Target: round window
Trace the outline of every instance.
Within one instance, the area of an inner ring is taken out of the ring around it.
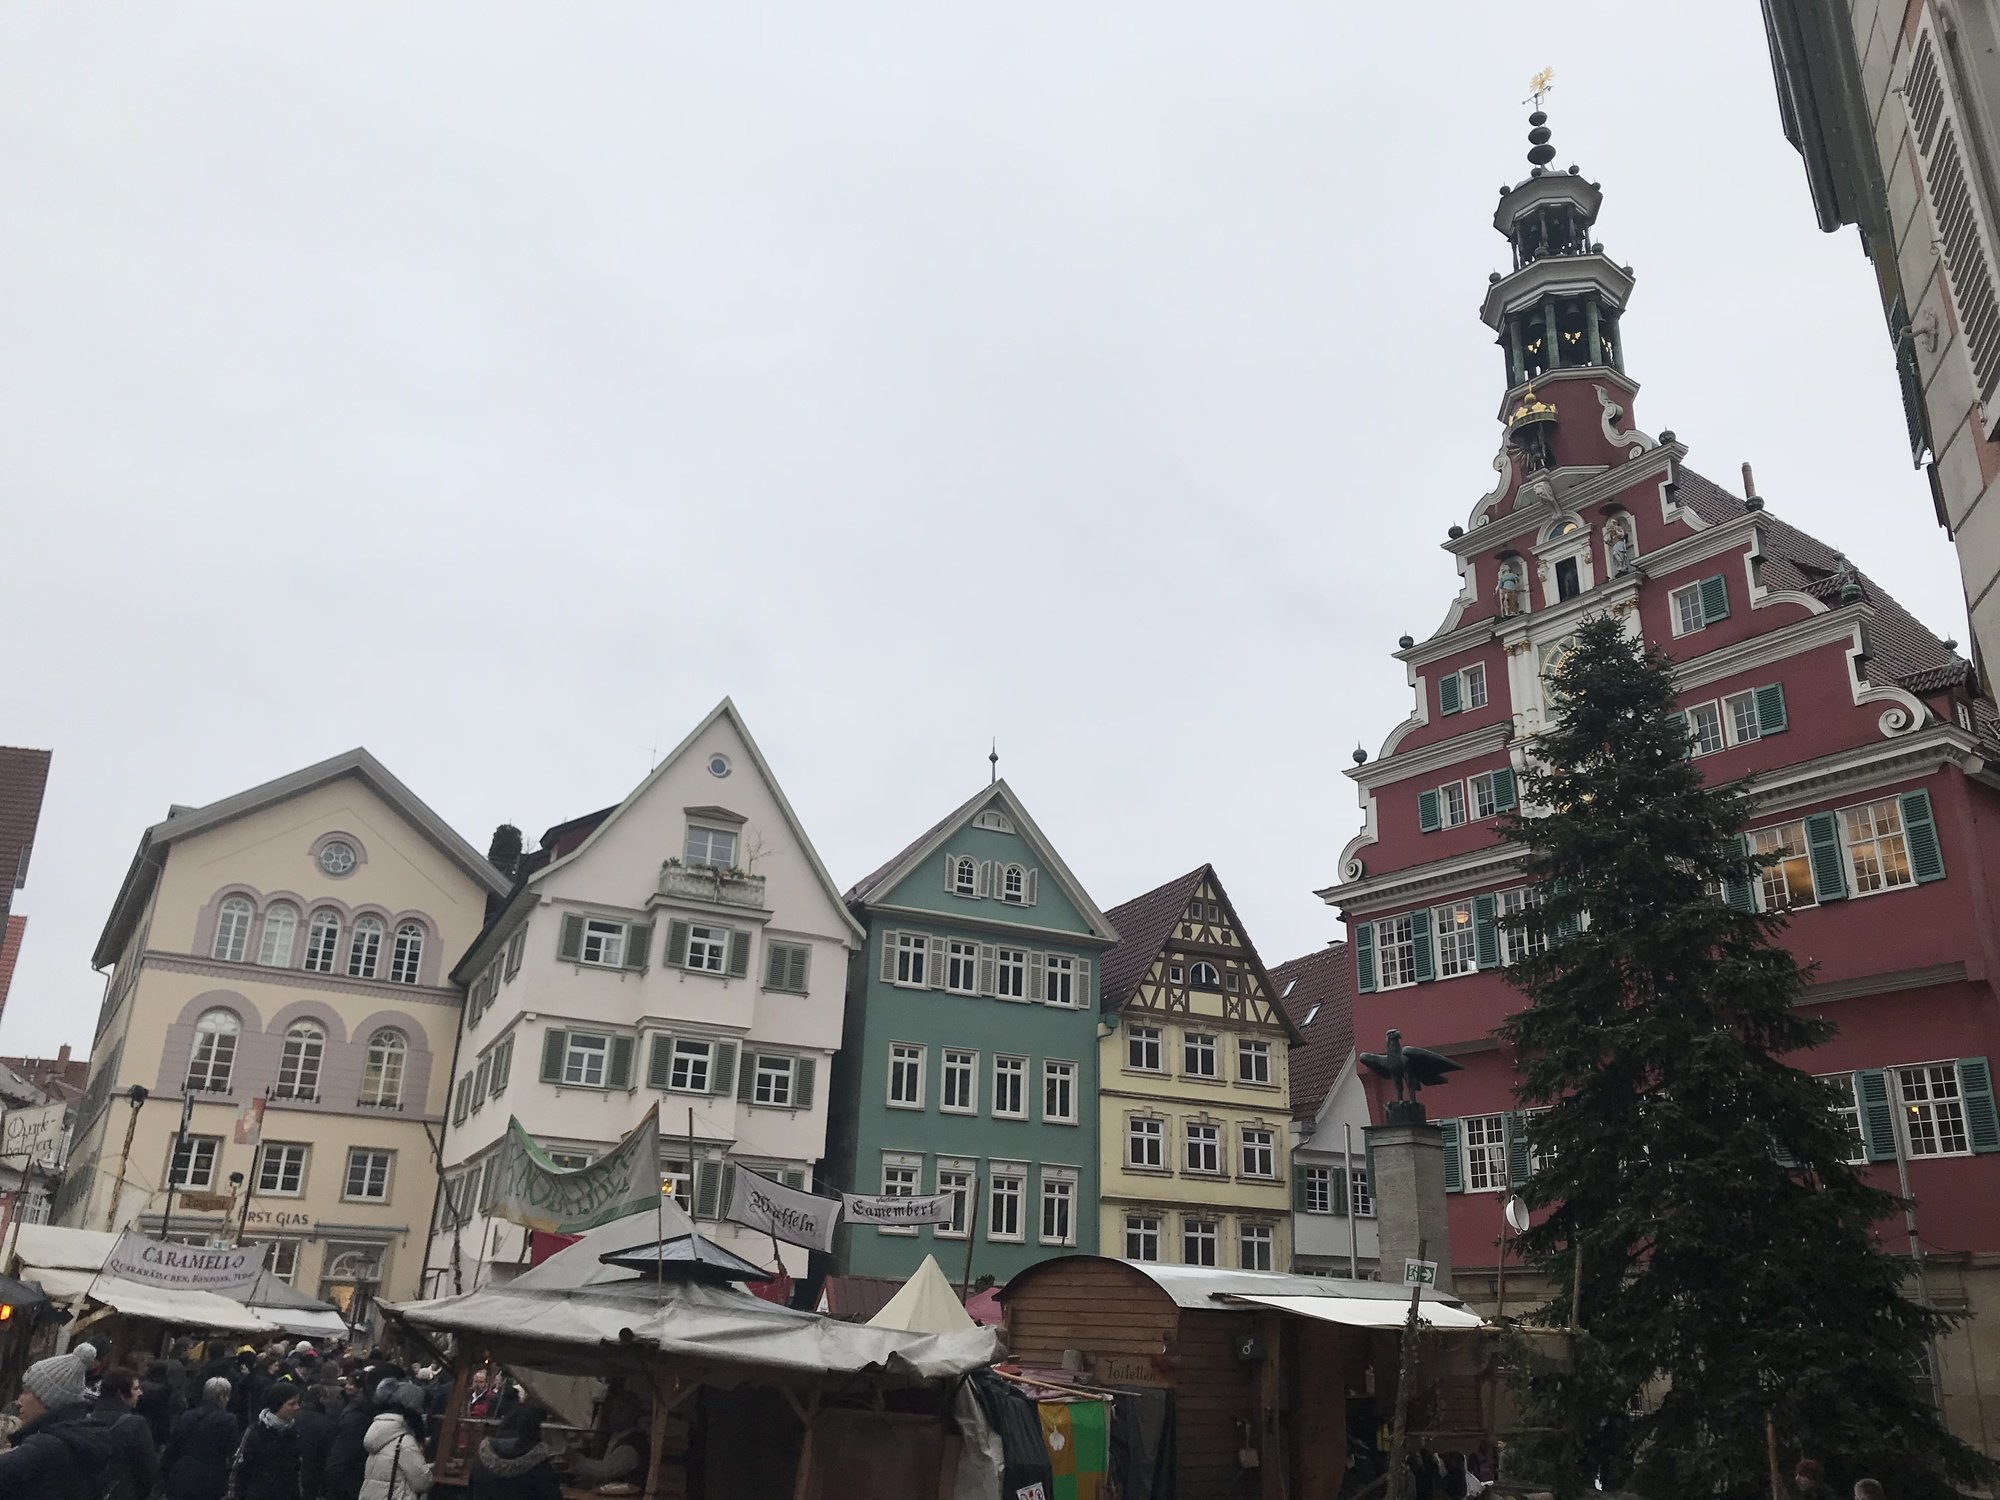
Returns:
[[[707,760],[707,768],[711,775],[720,778],[728,776],[731,770],[731,764],[727,756],[720,754],[714,754]]]
[[[322,871],[330,876],[341,876],[350,872],[358,862],[355,848],[345,841],[335,840],[322,845],[318,855],[318,864]]]

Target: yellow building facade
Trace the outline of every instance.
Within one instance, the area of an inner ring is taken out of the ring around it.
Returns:
[[[1288,1048],[1298,1037],[1213,868],[1206,865],[1107,912],[1121,943],[1102,959],[1100,1047],[1101,1253],[1136,1260],[1280,1271],[1291,1269],[1291,1197],[1286,1140],[1289,1117]]]

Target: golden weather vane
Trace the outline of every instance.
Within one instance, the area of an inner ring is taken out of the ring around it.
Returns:
[[[1553,87],[1554,73],[1553,67],[1545,67],[1530,79],[1531,98],[1521,102],[1532,103],[1538,111],[1543,105],[1544,97]]]

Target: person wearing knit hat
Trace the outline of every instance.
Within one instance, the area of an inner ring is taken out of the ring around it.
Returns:
[[[110,1456],[109,1431],[92,1420],[92,1410],[84,1399],[86,1362],[74,1351],[35,1362],[25,1370],[18,1405],[24,1424],[14,1435],[12,1448],[0,1455],[0,1500],[100,1500]]]
[[[302,1493],[301,1436],[294,1421],[299,1408],[299,1387],[288,1383],[272,1383],[262,1396],[259,1410],[246,1431],[236,1457],[229,1493],[236,1500],[297,1500]]]

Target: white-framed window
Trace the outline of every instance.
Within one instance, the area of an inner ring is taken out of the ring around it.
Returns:
[[[311,1100],[316,1098],[325,1048],[325,1030],[315,1022],[300,1021],[292,1024],[285,1033],[276,1085],[273,1090],[273,1098]]]
[[[1024,904],[1026,900],[1027,880],[1025,869],[1016,863],[1005,866],[1001,876],[1000,897],[1005,902],[1015,904]]]
[[[570,1030],[566,1038],[562,1079],[565,1085],[591,1087],[605,1087],[610,1040],[607,1035]]]
[[[904,932],[897,935],[895,978],[896,984],[923,987],[928,983],[927,975],[930,941],[925,935]]]
[[[710,1040],[674,1037],[670,1057],[668,1087],[671,1091],[705,1094],[711,1091],[714,1061],[714,1045]]]
[[[203,1013],[197,1020],[185,1086],[189,1092],[227,1093],[231,1086],[234,1060],[241,1031],[241,1022],[233,1012],[217,1008]]]
[[[943,1238],[963,1239],[967,1236],[971,1194],[974,1175],[973,1164],[965,1161],[940,1159],[936,1174],[937,1192],[951,1196],[951,1219],[946,1223],[934,1226],[934,1235]]]
[[[284,1196],[302,1195],[310,1147],[303,1143],[267,1142],[260,1148],[255,1190],[261,1194]]]
[[[792,1057],[760,1053],[756,1056],[752,1087],[752,1101],[758,1105],[781,1108],[792,1106],[796,1095],[795,1086],[796,1060]]]
[[[418,984],[424,945],[424,933],[421,926],[413,922],[399,924],[395,932],[389,977],[391,982],[412,985]]]
[[[309,927],[308,938],[303,966],[308,972],[334,973],[341,928],[341,919],[337,911],[330,908],[322,908],[314,911]]]
[[[1757,878],[1757,894],[1761,910],[1774,911],[1817,905],[1803,821],[1793,821],[1749,832],[1746,836],[1749,852],[1756,856],[1779,855],[1779,861],[1761,870]]]
[[[1023,1241],[1022,1209],[1025,1192],[1025,1167],[1014,1163],[1004,1166],[995,1163],[989,1194],[988,1237],[994,1241]]]
[[[1547,944],[1545,934],[1511,930],[1503,926],[1501,936],[1503,963],[1512,964],[1523,958],[1542,952]],[[1499,894],[1498,911],[1504,916],[1517,915],[1540,903],[1532,887],[1515,887]]]
[[[1240,1176],[1270,1179],[1275,1178],[1275,1155],[1274,1132],[1268,1128],[1245,1127],[1240,1130]]]
[[[233,896],[222,901],[218,914],[211,956],[216,959],[239,963],[245,957],[249,932],[254,910],[253,904],[247,897]]]
[[[1858,896],[1913,884],[1899,802],[1893,797],[1843,810],[1840,815],[1852,890]]]
[[[1895,1074],[1902,1110],[1907,1154],[1912,1157],[1967,1155],[1971,1150],[1956,1066],[1950,1062],[1896,1068]]]
[[[1751,742],[1762,736],[1755,693],[1751,690],[1723,697],[1721,704],[1729,743],[1733,745]]]
[[[977,1051],[947,1048],[942,1052],[941,1071],[941,1111],[949,1113],[973,1114],[977,1112]]]
[[[922,1109],[925,1097],[924,1076],[927,1048],[914,1044],[891,1043],[887,1103],[892,1107]]]
[[[252,1245],[261,1244],[266,1247],[264,1267],[273,1277],[289,1286],[295,1285],[299,1264],[302,1241],[295,1239],[274,1239],[245,1242]]]
[[[1214,964],[1206,961],[1197,961],[1191,965],[1189,973],[1189,983],[1191,987],[1218,990],[1222,988],[1220,973]]]
[[[1044,1245],[1065,1246],[1075,1243],[1075,1199],[1077,1183],[1073,1175],[1057,1169],[1042,1167],[1041,1172],[1041,1190],[1039,1242]]]
[[[977,895],[977,862],[969,856],[959,856],[954,863],[952,891],[956,896],[973,897]]]
[[[1236,968],[1228,968],[1225,973],[1225,986],[1228,992],[1233,994],[1239,992],[1241,985],[1241,974]]]
[[[992,1115],[997,1118],[1026,1119],[1025,1088],[1028,1064],[1026,1057],[1001,1055],[994,1058],[993,1100]]]
[[[691,824],[688,830],[685,859],[687,866],[720,869],[733,869],[736,863],[737,835],[734,831],[725,830]]]
[[[974,943],[954,940],[948,943],[946,982],[947,991],[970,995],[978,992],[977,973],[978,947]]]
[[[1213,1034],[1189,1031],[1183,1035],[1183,1071],[1186,1076],[1202,1078],[1214,1078],[1218,1076],[1218,1066],[1216,1038]]]
[[[1508,1182],[1505,1136],[1505,1116],[1501,1114],[1464,1117],[1460,1124],[1466,1167],[1466,1186],[1469,1191],[1504,1191]]]
[[[618,968],[624,966],[627,930],[625,923],[601,918],[587,918],[584,923],[579,961],[588,965]]]
[[[348,1201],[387,1202],[389,1195],[394,1151],[351,1146],[348,1156],[342,1197]]]
[[[921,1179],[923,1158],[920,1154],[885,1152],[882,1158],[881,1195],[887,1197],[915,1197],[918,1193]],[[917,1232],[916,1226],[885,1225],[877,1226],[880,1233],[899,1236],[914,1236]]]
[[[1391,989],[1416,984],[1416,945],[1413,919],[1408,913],[1383,919],[1375,923],[1378,973],[1378,989]]]
[[[1076,984],[1076,963],[1073,957],[1050,953],[1045,958],[1044,1000],[1050,1005],[1070,1007],[1077,1003]]]
[[[1497,772],[1486,772],[1470,777],[1468,781],[1472,803],[1472,816],[1477,820],[1491,817],[1501,810],[1502,802],[1499,788],[1496,784]],[[1511,806],[1511,790],[1508,801]],[[1511,771],[1509,777],[1511,785]]]
[[[1436,974],[1441,979],[1465,975],[1477,971],[1477,932],[1472,903],[1469,899],[1433,909],[1432,923]]]
[[[1184,1170],[1189,1173],[1216,1175],[1221,1174],[1221,1128],[1219,1124],[1197,1121],[1187,1121],[1184,1127]]]
[[[1691,633],[1702,628],[1706,622],[1702,608],[1699,585],[1691,584],[1675,590],[1668,596],[1673,618],[1673,632],[1676,636]]]
[[[216,1169],[222,1142],[219,1136],[190,1135],[177,1141],[171,1154],[169,1168],[169,1183],[183,1190],[210,1191],[215,1185]]]
[[[1860,1165],[1866,1162],[1866,1148],[1860,1104],[1854,1078],[1850,1072],[1821,1076],[1820,1081],[1828,1088],[1831,1110],[1841,1128],[1845,1146],[1843,1158],[1849,1165]]]
[[[1127,1028],[1127,1069],[1156,1073],[1163,1071],[1162,1050],[1162,1031],[1158,1026],[1134,1026]]]
[[[1002,997],[1022,999],[1026,998],[1027,955],[1025,950],[1001,947],[997,951],[996,994]]]
[[[1336,1168],[1320,1165],[1305,1165],[1294,1168],[1300,1173],[1300,1196],[1303,1212],[1315,1214],[1330,1215],[1337,1211]]]
[[[354,924],[348,950],[347,973],[350,977],[376,978],[385,928],[383,922],[372,916],[362,916]]]
[[[1374,1217],[1375,1213],[1371,1187],[1366,1166],[1359,1162],[1349,1166],[1349,1183],[1351,1211],[1356,1217]]]
[[[1469,710],[1484,707],[1487,702],[1486,669],[1483,663],[1474,663],[1463,669],[1459,674],[1461,681],[1461,699],[1464,709]]]
[[[1689,705],[1684,714],[1689,736],[1692,756],[1701,756],[1717,752],[1726,746],[1720,707],[1715,701]]]
[[[1256,1085],[1267,1085],[1271,1083],[1271,1048],[1267,1041],[1239,1037],[1237,1048],[1237,1076],[1239,1082]]]
[[[1125,1217],[1125,1259],[1142,1262],[1159,1262],[1161,1255],[1161,1219],[1156,1215],[1150,1214],[1128,1213]]]
[[[261,965],[275,967],[290,967],[298,924],[298,909],[289,903],[277,902],[266,910],[262,925],[258,961]]]
[[[1127,1120],[1127,1138],[1126,1161],[1128,1167],[1144,1170],[1164,1170],[1164,1122],[1159,1118],[1144,1116],[1130,1116]]]
[[[1444,784],[1438,788],[1441,826],[1448,828],[1463,825],[1468,821],[1468,805],[1464,781],[1455,780]]]
[[[712,924],[690,923],[685,967],[692,972],[720,974],[726,972],[730,929]]]
[[[1043,1060],[1043,1096],[1042,1117],[1045,1123],[1077,1123],[1076,1104],[1076,1064],[1068,1061]]]
[[[1218,1225],[1213,1219],[1189,1217],[1183,1220],[1183,1263],[1190,1266],[1213,1267],[1218,1264]]]
[[[1239,1263],[1242,1270],[1273,1271],[1275,1236],[1271,1224],[1244,1223],[1239,1226]]]
[[[1182,985],[1184,981],[1184,971],[1182,965],[1176,963],[1168,965],[1169,983],[1176,986]]]
[[[401,1106],[409,1050],[406,1036],[399,1029],[386,1027],[377,1030],[369,1038],[364,1074],[361,1102],[372,1107],[395,1108]]]

